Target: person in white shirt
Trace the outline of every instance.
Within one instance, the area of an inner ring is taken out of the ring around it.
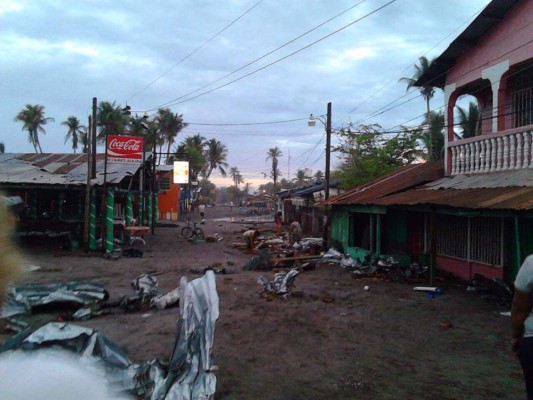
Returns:
[[[533,283],[533,255],[529,255],[523,263],[518,273],[514,283],[515,289],[511,312],[512,349],[518,356],[524,375],[528,400],[533,400],[533,316],[532,305]]]

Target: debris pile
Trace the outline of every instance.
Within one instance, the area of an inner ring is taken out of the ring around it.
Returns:
[[[49,350],[61,351],[74,355],[82,360],[82,364],[97,372],[107,382],[110,391],[117,394],[116,399],[122,394],[130,394],[145,400],[184,400],[195,399],[214,400],[216,385],[216,377],[214,372],[217,368],[213,363],[212,354],[214,339],[215,323],[219,315],[219,302],[214,273],[209,270],[204,277],[188,282],[185,277],[181,277],[178,295],[182,300],[180,304],[180,317],[177,322],[178,329],[175,343],[168,363],[156,359],[138,365],[133,363],[115,344],[95,330],[63,322],[53,322],[43,326],[32,332],[27,330],[9,339],[0,350],[1,357],[13,357],[17,355],[41,357],[50,356]],[[153,280],[139,278],[139,287],[149,291],[153,288]]]
[[[398,282],[413,281],[420,280],[424,278],[428,270],[428,266],[423,266],[417,263],[412,263],[407,266],[401,265],[398,261],[391,257],[379,257],[372,255],[367,255],[362,262],[346,254],[343,254],[334,249],[330,249],[323,256],[322,263],[335,264],[339,265],[352,273],[352,277],[357,278],[381,275],[392,281]]]
[[[132,295],[122,297],[119,307],[128,312],[132,312],[143,311],[149,308],[154,307],[161,309],[167,308],[177,304],[179,300],[179,292],[177,288],[165,294],[160,294],[158,289],[159,283],[156,277],[156,274],[146,273],[140,275],[131,282],[131,285],[135,293]]]
[[[21,285],[9,288],[6,300],[2,308],[1,318],[11,317],[17,315],[34,313],[46,308],[52,308],[58,306],[74,310],[87,306],[95,305],[109,299],[109,294],[105,288],[98,282],[72,282],[41,285],[33,284]]]
[[[510,286],[506,284],[503,280],[496,278],[488,278],[476,273],[472,282],[471,289],[466,289],[478,292],[485,298],[507,308],[511,307],[513,296],[513,291]]]
[[[274,275],[274,279],[271,281],[269,281],[261,275],[258,279],[258,284],[262,286],[264,290],[264,297],[271,298],[275,296],[286,298],[289,296],[294,284],[297,275],[300,273],[298,269],[294,268],[287,272],[279,272]]]

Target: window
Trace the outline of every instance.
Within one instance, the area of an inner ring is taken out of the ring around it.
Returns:
[[[504,262],[503,255],[503,242],[506,236],[506,231],[508,227],[505,220],[499,217],[465,217],[450,215],[438,215],[437,226],[437,254],[481,263],[501,267]]]
[[[511,94],[511,112],[512,128],[533,124],[533,65],[516,73],[509,78],[509,83]]]
[[[158,180],[159,187],[159,191],[166,191],[170,190],[170,178],[168,177],[163,177]]]

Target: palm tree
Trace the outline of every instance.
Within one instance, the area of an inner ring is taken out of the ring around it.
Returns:
[[[78,147],[79,140],[82,133],[86,128],[85,126],[81,125],[77,117],[73,116],[69,116],[66,120],[61,123],[62,126],[66,126],[68,128],[68,132],[65,136],[65,145],[69,139],[72,141],[72,147],[75,154]]]
[[[229,167],[226,161],[228,153],[227,147],[219,141],[215,139],[212,139],[207,142],[207,148],[205,152],[206,164],[207,162],[206,172],[204,177],[204,181],[208,180],[211,174],[214,169],[218,169],[222,176],[226,178],[227,174],[225,168]]]
[[[306,184],[309,180],[311,177],[307,175],[308,170],[306,169],[299,169],[296,174],[296,178],[293,179],[297,186],[302,186]]]
[[[424,56],[419,58],[419,64],[414,64],[415,71],[412,77],[406,77],[400,78],[399,82],[403,82],[407,84],[406,91],[410,90],[416,83],[422,75],[423,75],[431,68],[435,61],[435,59],[429,60]],[[427,84],[419,87],[419,91],[426,102],[426,117],[429,121],[430,105],[430,100],[433,96],[435,91],[435,86]],[[432,136],[429,145],[429,154],[434,155],[438,153],[434,151],[433,152],[432,147],[437,146],[435,142],[437,138]],[[430,128],[430,132],[432,131]]]
[[[268,149],[266,161],[271,160],[271,177],[273,178],[274,186],[274,188],[277,184],[278,176],[279,176],[278,163],[278,158],[282,156],[282,152],[277,146],[273,148]]]
[[[107,135],[123,135],[124,133],[130,117],[124,114],[122,107],[114,102],[103,101],[98,105],[97,116],[97,124],[101,129],[97,136],[97,141],[103,142]]]
[[[244,182],[243,178],[239,171],[237,167],[231,167],[229,171],[229,175],[230,175],[234,183],[235,187],[238,187],[239,184]]]
[[[46,125],[50,121],[54,122],[54,119],[50,117],[45,117],[44,106],[27,104],[25,108],[20,111],[14,119],[15,121],[24,123],[22,130],[26,130],[28,133],[28,140],[34,147],[36,153],[42,153],[38,133],[46,134],[46,132],[42,125]]]
[[[470,102],[468,111],[457,105],[457,107],[459,114],[459,125],[461,129],[461,138],[465,139],[476,136],[480,133],[481,129],[481,115],[478,106],[475,102]]]
[[[89,136],[88,130],[84,130],[86,131],[82,131],[79,136],[79,143],[80,143],[82,147],[81,151],[83,152],[81,153],[88,153],[88,145],[89,147],[88,134]]]
[[[421,128],[420,138],[424,145],[428,150],[428,158],[431,160],[439,160],[443,159],[444,153],[444,139],[445,135],[444,128],[444,113],[441,111],[437,112],[435,111],[431,111],[425,118],[422,124],[426,125],[430,128],[427,130]]]
[[[168,108],[160,108],[157,113],[156,119],[159,125],[161,137],[167,144],[167,154],[171,153],[170,152],[171,145],[175,143],[175,139],[179,133],[183,129],[189,125],[183,121],[183,116],[173,112]]]
[[[314,175],[315,180],[318,184],[318,182],[322,182],[324,179],[324,173],[320,170],[318,170]]]

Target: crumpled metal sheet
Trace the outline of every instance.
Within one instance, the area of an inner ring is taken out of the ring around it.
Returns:
[[[56,303],[67,303],[73,305],[85,306],[98,303],[109,298],[109,294],[102,284],[91,282],[69,282],[67,283],[62,283],[43,285],[30,284],[13,287],[8,290],[8,296],[6,301],[2,308],[0,317],[4,318],[16,315],[30,313],[34,307],[48,305]]]
[[[136,388],[134,379],[138,366],[134,365],[122,351],[105,337],[95,330],[88,328],[66,323],[51,322],[36,330],[25,338],[20,338],[18,342],[10,344],[10,348],[4,350],[21,351],[38,351],[53,348],[60,348],[77,354],[87,366],[93,366],[96,373],[103,374],[108,383],[117,391],[130,391]]]
[[[215,275],[213,271],[207,271],[205,275],[190,282],[185,277],[181,277],[179,291],[181,315],[177,323],[178,333],[174,348],[169,363],[166,377],[158,371],[148,370],[148,376],[154,378],[154,389],[147,399],[154,400],[170,399],[175,400],[213,400],[216,389],[216,377],[214,373],[215,367],[213,363],[212,352],[214,341],[215,323],[219,315],[219,301],[216,289]]]
[[[290,292],[291,289],[294,284],[296,276],[301,272],[296,268],[292,268],[288,273],[284,272],[279,272],[274,275],[273,281],[269,281],[262,276],[258,277],[258,284],[262,285],[265,291],[269,293],[273,293],[277,295],[284,295]]]

